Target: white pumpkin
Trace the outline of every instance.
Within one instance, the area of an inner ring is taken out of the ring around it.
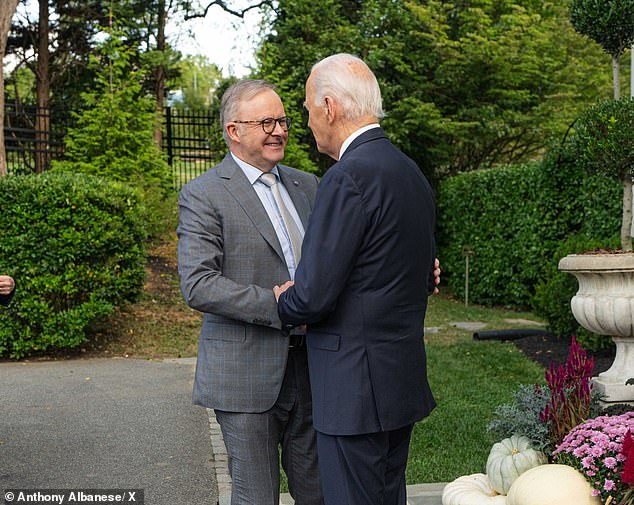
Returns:
[[[442,495],[442,505],[506,505],[506,496],[498,494],[491,486],[488,478],[485,474],[479,473],[477,474],[462,476],[447,484],[444,489]]]
[[[545,454],[532,448],[531,442],[526,436],[514,435],[493,445],[487,460],[486,467],[486,473],[490,481],[493,488],[500,494],[507,494],[513,482],[524,472],[534,467],[547,463],[547,458]]]
[[[592,496],[592,489],[590,485],[581,473],[570,466],[555,464],[546,464],[528,470],[515,480],[508,493],[507,500],[507,505],[601,505],[599,496]]]

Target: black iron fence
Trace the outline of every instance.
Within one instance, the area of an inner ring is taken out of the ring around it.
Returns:
[[[7,103],[5,107],[5,122],[4,126],[5,144],[8,172],[15,174],[25,174],[35,172],[40,172],[49,168],[51,159],[62,159],[64,148],[64,137],[71,120],[67,111],[44,108],[39,109],[35,106]]]
[[[75,125],[70,111],[57,108],[38,109],[34,106],[27,106],[8,103],[5,106],[5,119],[4,130],[8,172],[12,174],[24,174],[43,171],[49,168],[52,160],[63,159],[65,145],[64,139],[69,127]],[[208,111],[189,111],[166,107],[163,119],[164,124],[162,142],[162,148],[172,169],[174,189],[179,189],[186,182],[214,165],[219,159],[219,155],[214,152],[209,143],[214,119]]]
[[[167,156],[168,162],[172,169],[174,181],[174,187],[178,189],[189,180],[199,175],[217,163],[219,157],[212,149],[209,142],[212,132],[212,127],[214,120],[210,112],[202,110],[201,111],[183,110],[170,107],[166,107],[164,114],[164,136],[162,142],[162,147]]]

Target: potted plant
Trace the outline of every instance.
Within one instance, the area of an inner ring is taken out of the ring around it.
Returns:
[[[571,21],[576,30],[599,43],[612,57],[614,99],[601,102],[590,108],[575,124],[575,131],[570,140],[572,148],[579,163],[589,171],[600,171],[619,179],[623,187],[623,202],[621,236],[621,251],[617,254],[607,252],[567,256],[560,261],[559,269],[573,274],[579,282],[579,290],[571,302],[573,314],[582,326],[598,334],[612,337],[616,345],[616,355],[612,367],[593,379],[597,388],[608,402],[634,401],[634,362],[634,256],[632,252],[632,178],[634,174],[634,99],[620,99],[620,80],[619,59],[625,49],[630,47],[634,41],[634,0],[573,0],[571,6]]]

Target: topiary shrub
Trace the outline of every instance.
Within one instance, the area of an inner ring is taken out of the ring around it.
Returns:
[[[11,176],[0,178],[0,194],[4,195],[0,217],[0,272],[16,278],[17,290],[11,305],[0,311],[0,355],[18,358],[40,351],[70,348],[77,346],[86,340],[86,330],[94,321],[111,313],[116,305],[135,300],[143,288],[145,259],[144,240],[146,235],[144,213],[139,203],[139,193],[124,184],[109,182],[93,176],[48,173],[43,175]]]
[[[589,108],[575,123],[575,131],[570,140],[571,148],[577,160],[578,164],[590,173],[600,173],[619,181],[623,188],[622,199],[622,207],[617,215],[621,214],[621,248],[626,251],[632,251],[631,227],[632,223],[632,178],[634,174],[634,137],[631,132],[634,127],[634,98],[625,98],[620,100],[608,100],[600,102]]]

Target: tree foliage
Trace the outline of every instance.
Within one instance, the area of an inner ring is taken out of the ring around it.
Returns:
[[[125,33],[131,57],[136,64],[148,65],[153,69],[161,63],[167,67],[167,78],[174,77],[178,56],[169,46],[163,51],[157,51],[159,15],[159,0],[122,0],[115,2],[105,2],[99,0],[69,1],[51,0],[50,4],[51,16],[49,35],[51,105],[81,105],[81,93],[91,89],[95,71],[90,65],[90,59],[104,28],[116,23],[119,30]],[[14,20],[11,42],[8,49],[20,62],[20,66],[29,68],[36,74],[37,52],[32,52],[37,46],[37,31],[38,19],[27,11]],[[146,90],[155,90],[154,76],[148,71],[143,85]],[[23,101],[30,102],[33,97],[21,96]],[[176,4],[172,9],[178,9],[178,2],[169,2]]]
[[[181,95],[174,98],[174,105],[188,109],[208,109],[216,96],[216,92],[222,77],[222,73],[216,64],[210,62],[208,56],[198,55],[186,56],[178,63],[179,77],[173,81],[173,86],[181,91]]]
[[[96,80],[91,91],[81,94],[86,106],[77,116],[77,125],[69,130],[66,140],[65,161],[53,164],[56,169],[97,175],[113,180],[149,184],[154,183],[166,189],[170,186],[169,168],[160,151],[153,141],[153,131],[155,119],[154,100],[143,91],[141,84],[144,76],[143,69],[132,64],[127,43],[119,33],[109,36],[100,46],[101,50],[91,57],[91,64],[96,70]]]
[[[634,41],[634,0],[572,0],[570,11],[571,21],[576,30],[597,42],[608,54],[618,56],[622,54],[624,50],[630,47]]]
[[[326,0],[315,2],[303,0],[285,0],[278,3],[274,18],[270,22],[271,33],[267,36],[257,55],[257,76],[266,79],[275,84],[284,102],[286,114],[293,119],[293,127],[289,132],[289,141],[285,161],[299,168],[311,171],[317,166],[317,171],[322,172],[332,163],[330,159],[317,153],[310,131],[305,126],[307,122],[307,114],[303,107],[304,97],[304,84],[312,65],[322,58],[334,52],[351,51],[351,47],[361,43],[361,34],[356,26],[363,4],[361,0],[354,1]]]
[[[335,52],[351,52],[364,58],[375,72],[382,88],[387,116],[383,123],[393,140],[418,162],[430,179],[437,180],[447,175],[502,163],[525,161],[538,157],[549,142],[562,136],[584,106],[608,92],[608,76],[601,72],[606,57],[597,46],[587,44],[571,27],[566,4],[520,0],[464,0],[451,3],[434,0],[426,2],[396,2],[389,0],[329,0],[318,3],[305,0],[279,0],[271,31],[259,51],[259,75],[277,84],[296,125],[306,124],[306,114],[302,109],[304,83],[312,65],[321,58]],[[293,140],[301,145],[312,141],[308,130],[293,131]],[[327,166],[311,148],[305,151],[322,170]]]

